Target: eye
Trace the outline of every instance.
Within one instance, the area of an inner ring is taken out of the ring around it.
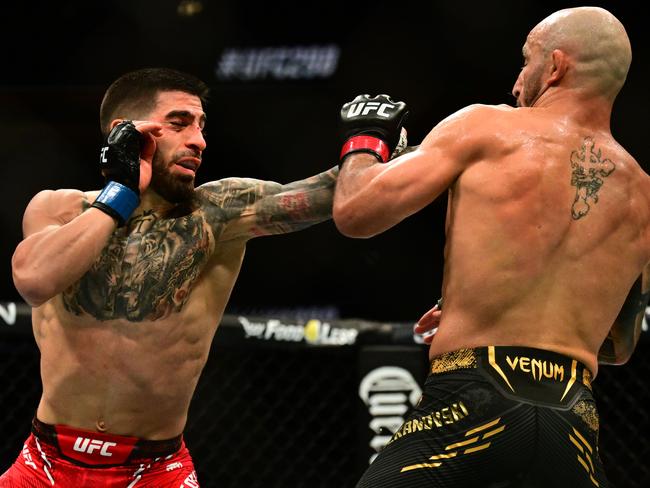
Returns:
[[[184,122],[180,121],[170,121],[169,124],[175,128],[179,129],[179,130],[187,126],[188,125]]]

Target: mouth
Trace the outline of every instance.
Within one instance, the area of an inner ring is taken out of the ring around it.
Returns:
[[[183,170],[184,174],[186,172],[194,175],[198,169],[201,163],[201,159],[194,157],[185,157],[176,161],[175,165]]]

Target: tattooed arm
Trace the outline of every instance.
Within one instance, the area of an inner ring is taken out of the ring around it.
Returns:
[[[244,178],[229,178],[205,184],[198,188],[201,197],[214,206],[224,225],[218,238],[222,240],[242,238],[247,239],[258,236],[287,233],[299,230],[331,218],[333,195],[338,169],[335,167],[327,171],[311,177],[284,185],[273,182]],[[210,209],[205,210],[210,214]]]
[[[39,306],[65,289],[78,280],[89,269],[100,253],[116,226],[115,220],[100,210],[91,207],[85,194],[75,190],[48,191],[38,193],[28,205],[23,218],[23,228],[24,240],[17,246],[12,259],[12,271],[14,283],[21,296],[32,306]]]
[[[650,263],[633,285],[608,335],[600,349],[598,357],[599,364],[616,365],[621,365],[629,360],[640,336],[643,320],[650,295]]]

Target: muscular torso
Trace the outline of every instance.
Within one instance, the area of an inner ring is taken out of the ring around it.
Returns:
[[[336,169],[285,185],[246,178],[230,178],[209,183],[198,188],[192,205],[173,207],[165,213],[158,210],[139,208],[125,226],[114,231],[94,262],[80,279],[33,311],[34,334],[41,352],[42,398],[36,415],[43,422],[151,439],[170,439],[183,431],[191,398],[210,349],[211,342],[241,267],[247,242],[251,237],[295,231],[330,218]],[[62,190],[54,197],[64,209],[56,205],[51,217],[64,225],[82,214],[99,192],[85,193]]]
[[[170,438],[182,432],[190,400],[209,351],[212,339],[239,271],[245,248],[245,239],[221,241],[219,215],[200,205],[184,216],[165,217],[154,211],[145,212],[130,221],[128,226],[116,230],[97,261],[81,280],[44,305],[34,310],[33,319],[35,337],[40,348],[43,395],[37,414],[41,421],[152,439]]]
[[[650,219],[650,179],[624,149],[616,143],[608,131],[590,129],[571,120],[523,109],[504,111],[491,119],[494,141],[461,175],[450,190],[443,290],[445,301],[441,325],[431,347],[431,355],[463,347],[506,344],[545,348],[578,358],[596,373],[598,351],[624,301],[628,291],[650,258],[648,231]]]

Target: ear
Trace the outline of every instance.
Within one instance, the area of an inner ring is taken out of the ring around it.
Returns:
[[[552,63],[550,69],[550,73],[547,82],[548,86],[554,85],[560,82],[565,75],[569,67],[569,62],[568,55],[560,49],[556,49],[551,52]]]
[[[117,125],[123,121],[125,120],[123,119],[114,119],[110,124],[109,128],[109,132]]]

